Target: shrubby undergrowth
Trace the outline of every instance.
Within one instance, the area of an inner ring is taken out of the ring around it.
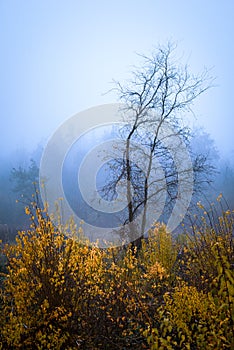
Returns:
[[[2,253],[6,260],[5,265],[1,267],[0,292],[0,349],[229,349],[234,348],[234,281],[233,226],[234,212],[226,211],[217,219],[214,208],[208,213],[200,204],[201,216],[192,224],[193,232],[174,237],[166,231],[165,225],[158,224],[150,231],[147,239],[143,240],[141,250],[137,252],[135,247],[110,248],[103,250],[83,244],[82,229],[77,231],[72,222],[66,227],[55,227],[46,213],[37,207],[34,213],[26,207],[26,212],[30,215],[32,223],[29,231],[19,233],[14,244],[4,246]]]

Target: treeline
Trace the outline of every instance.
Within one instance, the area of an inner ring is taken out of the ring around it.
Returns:
[[[40,159],[42,151],[42,147],[38,146],[38,149],[30,154],[25,152],[17,152],[6,158],[0,158],[1,165],[0,176],[0,239],[4,241],[14,241],[17,231],[28,228],[28,221],[24,210],[25,206],[31,202],[35,193],[35,186],[38,187],[39,177],[39,169]]]
[[[0,184],[0,239],[4,241],[14,241],[17,230],[27,229],[28,221],[24,211],[25,206],[32,202],[35,191],[39,186],[39,168],[41,155],[44,149],[40,144],[37,149],[31,153],[25,153],[12,155],[11,159],[1,159]],[[200,190],[191,203],[190,212],[192,212],[198,200],[202,199],[203,202],[208,204],[215,201],[217,194],[221,193],[231,208],[234,208],[234,164],[231,155],[224,159],[219,159],[218,153],[215,149],[214,143],[210,138],[201,128],[194,132],[196,136],[193,141],[192,149],[200,154],[204,153],[204,156],[208,157],[209,163],[213,164],[215,171],[211,178],[210,185],[205,184]],[[210,174],[203,174],[204,178],[204,184],[206,181],[205,176],[210,176]]]
[[[195,218],[191,228],[192,232],[185,232],[176,237],[167,232],[164,225],[157,224],[149,233],[148,238],[142,241],[142,248],[138,251],[132,246],[102,250],[84,243],[85,237],[81,227],[78,231],[72,222],[66,227],[55,227],[45,212],[38,208],[33,211],[26,207],[26,213],[31,217],[31,230],[18,234],[15,244],[3,246],[2,255],[6,258],[2,262],[0,298],[0,349],[113,349],[207,349],[234,349],[234,259],[233,234],[234,212],[226,209],[218,219],[215,207],[206,212],[200,203],[200,216]]]

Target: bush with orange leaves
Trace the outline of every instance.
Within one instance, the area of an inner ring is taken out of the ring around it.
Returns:
[[[233,213],[225,213],[219,225],[226,229],[219,236],[211,234],[207,224],[194,232],[198,233],[180,242],[167,232],[165,226],[157,224],[143,243],[139,253],[132,246],[102,250],[84,243],[84,239],[80,240],[72,221],[67,229],[59,225],[55,227],[47,214],[36,207],[34,213],[26,207],[26,211],[31,217],[32,223],[30,231],[19,233],[15,244],[5,246],[3,252],[7,260],[7,271],[2,275],[0,301],[0,349],[133,349],[214,349],[231,348],[233,331],[233,272],[231,268],[232,251],[232,235],[228,234],[233,224]],[[206,281],[209,264],[205,265],[207,259],[211,259],[214,266],[210,279]],[[202,283],[193,278],[198,270],[201,275]],[[82,235],[81,228],[78,233]]]
[[[141,332],[153,308],[153,297],[157,288],[161,288],[163,278],[167,279],[166,270],[149,254],[146,245],[138,259],[129,246],[124,253],[119,249],[114,249],[101,250],[95,247],[90,247],[56,229],[49,217],[38,208],[34,214],[26,207],[26,213],[31,215],[32,229],[26,232],[20,232],[14,245],[5,246],[4,251],[8,261],[2,294],[1,324],[1,342],[4,349],[12,348],[33,349],[99,349],[142,348],[147,347],[147,343]],[[144,266],[149,256],[151,260]]]

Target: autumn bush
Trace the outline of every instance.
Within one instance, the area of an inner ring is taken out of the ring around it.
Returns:
[[[0,300],[0,349],[229,349],[233,348],[234,333],[233,328],[234,317],[233,312],[234,289],[233,256],[233,212],[226,211],[216,220],[211,212],[202,212],[201,219],[192,225],[192,233],[183,235],[183,239],[178,239],[167,232],[164,225],[157,223],[142,244],[141,250],[137,252],[134,246],[102,249],[84,243],[82,228],[77,231],[72,221],[65,227],[53,224],[46,212],[37,207],[33,210],[25,209],[31,220],[31,230],[19,233],[14,244],[4,246],[2,252],[7,262],[1,273]]]
[[[154,318],[154,322],[148,325],[148,329],[143,332],[147,339],[151,349],[234,349],[234,257],[233,234],[234,222],[233,213],[229,210],[223,211],[222,215],[217,217],[215,208],[212,206],[208,212],[200,203],[200,214],[192,224],[192,234],[187,234],[180,257],[176,275],[177,282],[171,291],[166,291],[163,296],[164,302],[158,308]]]

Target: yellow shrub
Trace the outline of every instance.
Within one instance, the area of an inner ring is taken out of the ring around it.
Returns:
[[[166,229],[164,225],[157,224],[142,243],[142,249],[138,252],[131,246],[103,250],[83,244],[78,240],[73,222],[69,227],[63,227],[60,222],[56,228],[47,215],[37,208],[33,214],[28,207],[27,212],[31,216],[32,224],[31,230],[19,233],[15,245],[5,246],[4,253],[7,259],[7,270],[3,275],[0,287],[0,349],[81,349],[85,350],[104,349],[194,349],[230,349],[234,347],[233,314],[233,290],[234,278],[232,265],[233,247],[229,231],[232,227],[226,216],[219,222],[221,232],[218,236],[210,226],[206,223],[196,231],[194,236],[186,246],[185,242],[179,244]],[[199,277],[207,276],[208,272],[212,272],[206,283],[198,281]],[[178,257],[183,244],[185,252]],[[84,238],[81,228],[78,233]]]

